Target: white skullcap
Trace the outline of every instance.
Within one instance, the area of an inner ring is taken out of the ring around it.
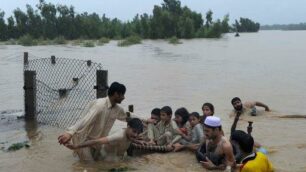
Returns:
[[[208,118],[207,116],[204,122],[205,125],[212,127],[220,127],[221,125],[221,121],[219,117],[212,116],[208,116]]]

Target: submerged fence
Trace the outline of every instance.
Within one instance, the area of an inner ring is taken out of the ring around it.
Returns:
[[[94,63],[89,60],[88,61],[63,58],[56,58],[55,56],[51,56],[51,58],[47,58],[29,59],[29,55],[26,51],[24,54],[24,85],[25,107],[26,119],[32,119],[36,118],[38,122],[49,125],[64,128],[74,124],[81,116],[87,104],[96,98],[106,97],[108,81],[107,82],[108,75],[107,71],[102,69],[102,64]]]

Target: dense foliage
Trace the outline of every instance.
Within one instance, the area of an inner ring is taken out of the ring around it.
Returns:
[[[258,32],[259,28],[260,28],[260,24],[258,23],[256,23],[251,20],[247,18],[240,18],[239,23],[236,19],[234,26],[234,28],[235,28],[237,32]]]
[[[265,25],[260,27],[261,30],[306,30],[306,23],[301,23],[297,24],[287,24],[279,25],[281,24],[269,25]]]
[[[213,22],[213,12],[208,10],[204,20],[202,14],[191,10],[186,6],[182,7],[180,0],[165,0],[160,6],[155,5],[153,9],[152,15],[144,14],[138,14],[130,21],[123,22],[116,18],[112,19],[105,15],[100,16],[96,13],[90,14],[86,12],[80,14],[76,13],[73,6],[59,5],[55,5],[51,3],[47,3],[43,0],[39,0],[35,8],[27,4],[25,12],[18,8],[13,11],[13,16],[8,17],[5,21],[5,14],[0,9],[0,40],[22,39],[21,41],[27,44],[33,39],[38,40],[55,40],[54,43],[63,43],[67,40],[82,39],[98,39],[102,38],[113,39],[123,39],[137,35],[144,39],[164,39],[173,37],[180,38],[216,38],[221,37],[222,33],[226,33],[230,31],[229,19],[229,15],[224,16],[222,20],[218,19]],[[240,18],[240,23],[236,24],[238,31],[257,31],[259,27],[259,23],[254,25],[249,19]]]

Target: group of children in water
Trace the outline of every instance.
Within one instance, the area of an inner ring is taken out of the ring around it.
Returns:
[[[258,149],[260,145],[256,143],[251,135],[251,129],[249,128],[247,133],[240,130],[236,130],[236,125],[239,119],[240,113],[249,113],[253,116],[256,116],[256,105],[263,107],[268,111],[270,109],[265,104],[257,102],[247,104],[243,106],[240,99],[237,97],[232,99],[232,103],[234,109],[233,113],[236,113],[234,122],[232,127],[230,140],[227,140],[222,129],[221,120],[217,117],[213,117],[214,113],[214,106],[210,103],[204,103],[202,107],[203,116],[196,112],[189,113],[187,109],[183,107],[178,109],[174,113],[174,118],[172,121],[172,110],[169,106],[165,106],[160,109],[158,108],[153,109],[151,113],[151,118],[156,120],[152,123],[147,124],[145,132],[135,142],[139,144],[166,146],[168,151],[178,151],[183,149],[187,149],[195,152],[197,160],[202,163],[205,168],[210,170],[217,169],[222,170],[229,166],[238,168],[236,163],[240,164],[239,169],[241,171],[255,170],[260,171],[273,171],[272,165],[269,161],[266,156],[267,151],[263,148]],[[210,134],[204,131],[211,129]],[[230,144],[230,148],[225,146]],[[257,151],[253,151],[257,146]]]
[[[189,113],[187,109],[182,107],[178,109],[174,112],[174,121],[172,118],[172,109],[168,106],[152,109],[151,116],[148,120],[141,120],[135,117],[127,120],[127,128],[110,135],[108,133],[114,122],[117,119],[124,121],[127,116],[123,109],[118,104],[123,100],[126,89],[124,85],[116,82],[113,82],[108,91],[108,97],[99,99],[91,102],[83,119],[70,128],[64,133],[58,137],[59,143],[65,145],[67,148],[75,150],[80,159],[87,160],[94,160],[107,158],[112,154],[116,156],[123,156],[132,143],[140,145],[155,146],[164,146],[166,151],[179,151],[185,149],[194,151],[197,159],[202,164],[204,168],[211,170],[215,169],[247,172],[249,171],[268,172],[273,171],[273,167],[264,153],[254,150],[255,142],[249,131],[247,133],[240,130],[236,130],[236,126],[241,114],[245,114],[256,115],[256,106],[264,107],[266,111],[270,111],[267,105],[259,102],[254,102],[243,105],[238,97],[233,98],[231,102],[234,108],[234,114],[235,118],[232,126],[230,139],[225,138],[220,119],[221,118],[214,116],[214,106],[210,103],[204,103],[202,107],[203,116],[196,112]]]

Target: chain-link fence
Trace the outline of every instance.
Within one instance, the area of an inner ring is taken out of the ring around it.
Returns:
[[[25,102],[26,116],[29,109],[30,108],[26,105],[33,102],[33,112],[38,122],[45,124],[64,128],[74,124],[81,116],[86,105],[97,97],[97,89],[102,90],[101,85],[100,87],[97,79],[98,71],[102,71],[102,65],[100,64],[89,61],[63,58],[56,58],[53,56],[50,58],[46,58],[32,59],[28,60],[27,53],[25,53],[24,67],[25,77]],[[27,74],[30,71],[35,71],[34,74],[33,85],[27,88]],[[31,90],[33,94],[33,99],[29,98],[27,91]],[[102,79],[105,80],[103,85],[107,85],[107,71],[106,76]]]

